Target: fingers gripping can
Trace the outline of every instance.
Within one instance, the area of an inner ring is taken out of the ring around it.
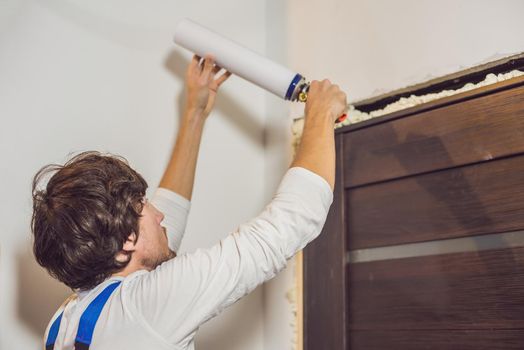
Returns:
[[[302,75],[291,70],[231,40],[226,38],[211,30],[189,19],[184,19],[175,27],[174,42],[201,57],[211,53],[217,65],[242,78],[286,100],[293,101],[306,102],[310,84]]]
[[[213,56],[217,65],[246,80],[286,100],[305,102],[309,84],[303,76],[231,40],[226,38],[211,30],[189,19],[183,19],[176,27],[174,38],[175,43],[202,57],[208,54]]]

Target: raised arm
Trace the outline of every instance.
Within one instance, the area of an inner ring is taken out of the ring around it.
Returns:
[[[334,132],[334,124],[337,118],[344,113],[347,103],[345,93],[340,90],[338,86],[333,84],[327,79],[320,82],[315,80],[311,83],[305,110],[305,122],[301,142],[296,156],[291,167],[303,167],[321,176],[327,181],[333,191],[335,176],[335,155]]]
[[[160,185],[150,202],[165,215],[162,224],[167,230],[169,246],[173,252],[178,252],[185,230],[193,188],[197,159],[204,125],[214,105],[218,88],[230,75],[228,71],[217,77],[220,67],[216,66],[212,57],[208,56],[203,61],[199,56],[194,56],[187,70],[186,77],[186,87],[187,97],[181,122],[173,151],[166,169],[161,180]]]
[[[321,232],[333,198],[334,167],[333,124],[345,107],[346,96],[335,86],[325,82],[313,82],[306,111],[306,119],[310,118],[305,130],[306,134],[297,158],[282,180],[273,198],[260,215],[239,227],[215,246],[184,254],[161,265],[135,282],[129,294],[138,311],[152,328],[170,343],[189,347],[197,329],[202,323],[211,318],[283,269],[290,258]]]
[[[213,58],[209,55],[201,62],[201,58],[195,55],[188,68],[186,75],[186,87],[187,97],[184,112],[174,148],[168,164],[159,186],[177,193],[188,200],[191,200],[197,160],[204,124],[214,105],[218,88],[231,75],[228,71],[217,77],[221,67],[216,66]]]

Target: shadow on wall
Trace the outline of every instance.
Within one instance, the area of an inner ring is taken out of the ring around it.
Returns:
[[[263,133],[265,126],[263,122],[258,120],[254,114],[238,103],[238,98],[233,97],[224,91],[219,91],[215,106],[215,110],[219,111],[224,115],[226,120],[241,130],[242,134],[247,136],[249,141],[263,148],[265,144]],[[165,68],[178,79],[185,81],[186,72],[189,62],[178,50],[172,50],[167,56],[164,63]],[[178,114],[180,119],[182,118],[185,105],[186,94],[184,89],[182,93],[178,96],[176,103]],[[227,84],[232,79],[236,77],[231,77],[223,86]]]
[[[46,327],[48,323],[56,311],[65,300],[73,292],[69,288],[54,279],[41,267],[37,263],[32,252],[32,248],[29,243],[17,252],[15,261],[17,272],[17,311],[19,320],[38,338],[43,338]]]

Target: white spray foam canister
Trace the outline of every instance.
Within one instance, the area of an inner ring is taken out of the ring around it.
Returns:
[[[226,38],[207,28],[188,19],[184,19],[177,26],[174,37],[176,43],[202,57],[208,54],[214,56],[217,65],[286,100],[306,102],[308,90],[310,85],[303,76],[233,41]],[[337,121],[341,122],[348,116],[344,113]]]
[[[188,19],[184,19],[176,27],[174,38],[174,42],[202,57],[209,53],[214,57],[217,65],[284,99],[294,101],[301,99],[305,99],[309,85],[301,75],[233,41],[226,38],[207,28]]]

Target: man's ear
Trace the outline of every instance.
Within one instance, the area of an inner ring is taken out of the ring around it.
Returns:
[[[134,232],[130,234],[125,242],[124,242],[122,250],[129,252],[131,252],[135,250],[136,243],[137,239],[137,236]]]
[[[137,237],[135,233],[133,233],[129,235],[127,239],[124,243],[122,249],[119,253],[116,254],[116,260],[122,262],[130,261],[129,260],[129,256],[125,253],[130,253],[135,251],[135,249]]]

